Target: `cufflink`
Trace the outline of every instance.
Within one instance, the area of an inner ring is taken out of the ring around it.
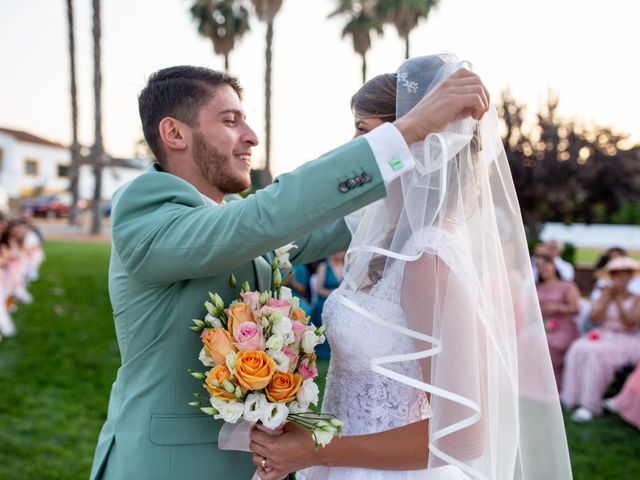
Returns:
[[[404,165],[401,159],[397,157],[393,157],[388,163],[391,168],[394,172],[399,170],[403,168]]]

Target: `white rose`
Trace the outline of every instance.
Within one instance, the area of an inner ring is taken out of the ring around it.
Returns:
[[[202,348],[199,354],[198,360],[199,359],[203,365],[211,367],[215,366],[215,363],[213,359],[207,355],[205,350],[206,349]]]
[[[296,394],[296,398],[300,404],[304,404],[308,405],[310,404],[317,405],[319,398],[319,388],[315,383],[312,378],[307,378],[309,379],[304,380],[300,388]]]
[[[300,403],[298,400],[293,400],[295,401],[290,402],[288,406],[290,413],[294,414],[307,412],[309,409],[309,405]]]
[[[304,334],[301,341],[301,348],[303,352],[308,353],[313,353],[315,347],[318,343],[319,339],[312,330],[307,330]]]
[[[322,429],[318,428],[313,430],[313,436],[316,443],[321,445],[324,447],[329,443],[330,443],[333,438],[333,432],[328,432]]]
[[[276,429],[285,422],[287,417],[289,413],[287,406],[281,403],[268,403],[263,409],[260,419],[264,426],[271,429]]]
[[[276,365],[276,370],[283,372],[287,372],[289,368],[290,361],[286,354],[281,351],[276,351],[270,350],[266,352],[274,361]]]
[[[267,406],[268,402],[265,395],[260,393],[251,393],[246,397],[244,405],[244,411],[243,413],[244,419],[250,422],[256,422],[260,419],[264,409]]]
[[[292,291],[290,288],[282,286],[280,289],[279,299],[282,300],[291,302],[292,298],[293,298]]]
[[[227,401],[221,400],[215,397],[210,397],[210,402],[212,407],[219,411],[220,411],[225,404],[229,402]]]
[[[244,410],[244,405],[239,402],[234,401],[230,402],[226,402],[222,405],[220,405],[221,408],[214,407],[219,411],[219,414],[214,416],[215,419],[222,419],[226,422],[231,423],[235,423],[242,417]]]
[[[205,317],[205,321],[209,322],[215,328],[223,328],[223,325],[220,319],[211,315],[212,314],[207,314]]]
[[[283,337],[287,337],[292,330],[292,323],[290,317],[283,317],[274,322],[272,330],[273,333],[279,335]]]
[[[267,340],[266,347],[269,349],[273,351],[280,351],[284,345],[285,341],[285,340],[282,336],[278,335],[273,335]]]

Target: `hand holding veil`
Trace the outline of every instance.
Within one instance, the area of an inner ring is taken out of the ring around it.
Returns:
[[[479,121],[466,119],[452,123],[443,131],[410,146],[417,167],[388,186],[388,197],[364,209],[354,230],[352,243],[347,253],[343,284],[337,292],[339,301],[369,318],[380,332],[390,329],[412,338],[412,350],[374,359],[371,369],[427,393],[433,413],[429,420],[429,467],[453,464],[474,479],[509,480],[562,480],[572,478],[563,422],[535,289],[521,216],[504,149],[498,133],[498,118],[494,107]],[[401,117],[448,76],[465,65],[450,55],[411,58],[400,67],[397,76],[397,118]],[[401,304],[405,319],[382,318],[349,300],[349,292],[389,292],[389,286],[396,290],[391,296]],[[394,371],[394,364],[420,361],[422,375],[414,378]]]

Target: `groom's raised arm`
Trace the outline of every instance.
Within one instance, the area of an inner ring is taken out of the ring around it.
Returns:
[[[148,172],[135,179],[115,196],[112,217],[112,233],[114,250],[129,273],[142,283],[159,284],[221,274],[255,257],[288,243],[341,218],[385,195],[384,182],[412,167],[407,145],[401,141],[395,144],[389,138],[400,138],[396,129],[390,125],[376,134],[372,132],[366,138],[358,138],[289,173],[279,176],[275,183],[244,200],[216,206],[210,205],[194,187],[176,176],[159,172]]]

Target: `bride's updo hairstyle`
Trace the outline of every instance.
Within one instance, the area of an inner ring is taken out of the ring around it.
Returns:
[[[379,75],[369,80],[352,96],[351,103],[351,107],[353,114],[363,118],[378,118],[386,122],[392,122],[396,120],[396,91],[397,75],[394,73],[388,73]]]

